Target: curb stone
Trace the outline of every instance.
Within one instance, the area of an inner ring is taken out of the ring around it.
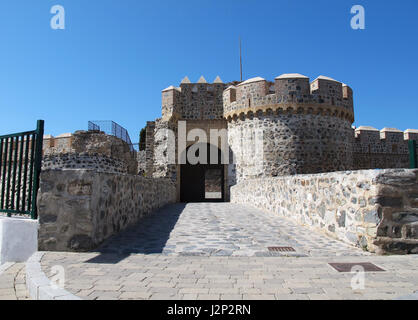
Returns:
[[[40,262],[45,253],[46,252],[36,252],[26,261],[26,284],[30,297],[34,300],[82,300],[82,299],[61,288],[57,288],[48,278],[42,270]]]
[[[0,266],[0,275],[6,271],[12,266],[15,264],[12,262],[7,262],[1,265]]]

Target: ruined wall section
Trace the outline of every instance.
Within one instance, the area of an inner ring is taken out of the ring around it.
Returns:
[[[138,172],[139,175],[144,176],[146,175],[146,151],[144,150],[142,150],[137,153]]]
[[[154,139],[155,125],[155,121],[148,121],[146,125],[146,151],[145,149],[146,157],[145,176],[149,177],[152,176],[153,172],[154,160]]]
[[[176,163],[177,155],[177,123],[175,120],[165,121],[162,119],[157,119],[155,123],[154,136],[154,159],[152,171],[152,177],[157,178],[170,178],[174,183],[177,179],[177,167]]]
[[[53,169],[90,169],[103,172],[137,174],[137,164],[135,152],[132,152],[129,145],[122,140],[113,136],[104,134],[103,132],[95,131],[77,131],[73,134],[66,134],[56,137],[46,136],[43,145],[43,157],[42,170]]]

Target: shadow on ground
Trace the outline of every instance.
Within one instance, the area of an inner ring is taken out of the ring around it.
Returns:
[[[92,252],[98,252],[101,254],[85,262],[88,263],[103,263],[112,264],[120,261],[132,254],[160,254],[164,253],[164,249],[172,231],[176,224],[186,205],[183,203],[178,203],[170,206],[170,210],[164,207],[141,219],[138,223],[111,237],[96,249]]]

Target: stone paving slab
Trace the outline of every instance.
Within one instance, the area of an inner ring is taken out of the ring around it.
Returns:
[[[177,204],[164,207],[153,214],[142,219],[138,224],[111,238],[102,245],[97,251],[104,253],[133,254],[153,254],[191,256],[257,256],[261,257],[286,256],[343,256],[348,254],[353,255],[368,255],[368,253],[337,240],[326,236],[299,225],[292,221],[267,212],[237,204],[227,203],[191,203],[187,204]],[[269,252],[267,248],[272,246],[289,246],[294,248],[296,252]]]
[[[110,299],[161,300],[166,299],[201,300],[224,299],[251,300],[264,299],[392,299],[412,295],[418,288],[418,255],[402,256],[376,256],[298,225],[293,222],[263,211],[239,205],[226,203],[197,203],[188,205],[180,204],[168,206],[141,220],[139,224],[108,240],[96,252],[84,253],[47,252],[43,256],[41,262],[43,272],[50,277],[52,267],[61,266],[65,271],[65,290],[83,299],[95,300]],[[371,262],[387,271],[364,273],[364,289],[352,289],[353,273],[340,273],[328,264],[333,262]],[[276,256],[267,251],[269,246],[293,246],[297,252],[293,255],[280,253]]]
[[[45,254],[42,260],[42,269],[48,277],[51,272],[51,267],[58,265],[64,267],[66,278],[65,289],[83,299],[130,299],[141,300],[156,299],[160,300],[171,299],[197,300],[216,299],[236,299],[240,300],[275,299],[393,299],[407,296],[411,298],[418,287],[418,256],[373,256],[361,257],[355,256],[333,257],[218,257],[214,256],[204,257],[193,257],[134,254],[127,256],[93,253],[56,253],[50,252]],[[364,276],[364,289],[353,290],[351,284],[355,273],[340,273],[327,264],[331,262],[372,262],[387,271],[383,272],[367,272]],[[104,274],[91,276],[85,273],[88,269],[99,270]],[[95,262],[101,256],[105,256],[107,263]]]
[[[25,263],[8,263],[0,266],[0,300],[29,300],[29,294],[26,288],[25,281]]]

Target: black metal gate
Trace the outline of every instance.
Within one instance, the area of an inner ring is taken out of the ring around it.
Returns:
[[[44,129],[44,120],[38,120],[36,130],[0,136],[0,212],[5,212],[9,217],[13,214],[24,215],[29,215],[33,219],[37,219],[37,212],[36,201],[39,184],[39,175],[41,170],[42,160],[42,149]]]

